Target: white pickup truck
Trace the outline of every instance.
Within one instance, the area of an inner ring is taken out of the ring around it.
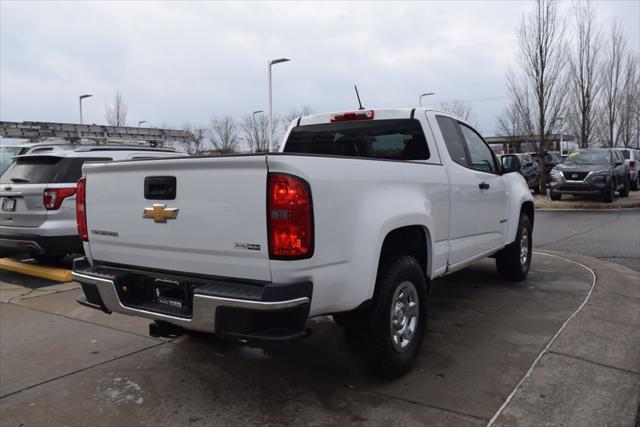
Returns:
[[[366,350],[365,362],[376,374],[393,378],[409,370],[425,337],[430,281],[484,257],[495,256],[498,274],[505,280],[524,280],[530,267],[534,213],[532,197],[522,176],[504,169],[480,135],[467,124],[443,112],[411,108],[370,110],[313,115],[296,119],[287,130],[279,153],[145,160],[85,165],[77,196],[78,227],[87,256],[75,261],[73,276],[84,287],[79,303],[98,309],[152,319],[151,335],[170,335],[182,330],[206,332],[248,340],[287,340],[306,336],[305,321],[311,317],[331,314],[348,336],[360,340]]]

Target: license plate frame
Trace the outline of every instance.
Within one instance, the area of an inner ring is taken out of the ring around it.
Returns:
[[[184,283],[172,280],[162,279],[154,279],[154,297],[155,303],[175,309],[182,310],[188,307],[188,286]]]
[[[1,210],[7,212],[11,212],[15,211],[16,203],[16,199],[7,197],[3,197],[5,198],[2,198],[1,206]]]

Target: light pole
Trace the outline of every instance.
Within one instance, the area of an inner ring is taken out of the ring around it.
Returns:
[[[258,114],[263,113],[263,110],[257,110],[252,113],[252,139],[255,138],[254,142],[257,146],[257,138],[258,140],[255,130],[255,115]]]
[[[138,128],[142,127],[141,126],[141,124],[146,123],[148,122],[145,120],[141,120],[143,121],[138,121]]]
[[[429,93],[424,93],[419,95],[419,107],[422,107],[422,98],[426,96],[434,95],[436,93],[432,92],[427,92]]]
[[[268,138],[269,144],[268,151],[271,152],[272,148],[272,76],[271,78],[272,73],[271,69],[273,65],[280,63],[287,62],[291,59],[283,58],[278,59],[270,60],[268,62],[268,115],[269,113],[268,122]]]
[[[82,105],[82,101],[85,97],[86,98],[94,96],[90,94],[85,94],[80,96],[79,97],[79,108],[80,120],[80,124],[83,124],[83,116]]]

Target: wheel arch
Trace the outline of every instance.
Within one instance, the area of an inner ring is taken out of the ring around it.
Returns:
[[[535,212],[534,205],[532,201],[526,201],[524,202],[523,202],[520,210],[521,216],[522,214],[526,215],[530,222],[533,228],[534,222]]]
[[[384,266],[385,260],[394,258],[393,253],[399,256],[408,254],[414,256],[421,265],[426,278],[430,279],[432,275],[433,257],[432,258],[433,251],[430,231],[427,227],[421,224],[415,224],[395,228],[387,232],[382,243],[379,253],[376,274],[376,281]]]

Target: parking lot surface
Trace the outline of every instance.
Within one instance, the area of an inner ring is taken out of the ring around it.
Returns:
[[[433,283],[432,303],[425,345],[412,372],[395,382],[380,382],[366,375],[354,349],[346,348],[341,329],[328,318],[313,319],[308,325],[314,332],[309,338],[293,343],[249,346],[201,337],[181,337],[172,341],[147,337],[147,321],[114,314],[109,315],[77,305],[75,298],[79,291],[75,283],[56,285],[3,272],[0,290],[0,396],[0,423],[4,425],[128,425],[329,424],[362,423],[384,425],[486,425],[557,331],[584,301],[594,281],[591,272],[582,266],[554,256],[536,254],[530,276],[525,282],[515,285],[498,280],[492,260],[487,260]],[[497,424],[535,424],[544,419],[578,421],[573,411],[592,417],[587,424],[605,420],[630,420],[635,417],[640,391],[639,334],[629,322],[640,321],[637,311],[637,290],[624,285],[615,291],[631,294],[625,299],[606,302],[612,306],[587,311],[599,328],[578,322],[560,335],[551,352],[546,354],[497,420]],[[596,396],[576,403],[570,396],[589,395],[579,387],[585,379],[616,399],[603,406]],[[602,324],[596,320],[609,308],[619,313]],[[608,336],[611,322],[615,323],[617,335]],[[560,399],[570,400],[559,410]],[[605,344],[605,355],[598,347]]]
[[[534,229],[534,247],[541,249],[550,249],[587,255],[596,258],[620,264],[640,272],[640,210],[624,210],[612,211],[600,210],[602,211],[572,212],[536,212],[536,225]]]

